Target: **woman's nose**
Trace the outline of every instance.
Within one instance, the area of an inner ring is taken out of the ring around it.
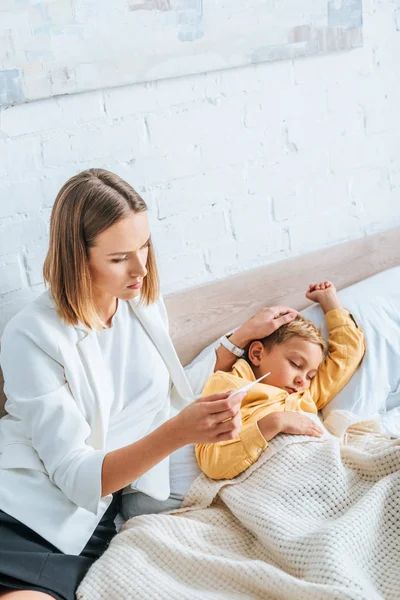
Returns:
[[[144,263],[139,259],[135,260],[130,266],[129,271],[130,276],[135,277],[145,277],[147,274],[146,264]]]

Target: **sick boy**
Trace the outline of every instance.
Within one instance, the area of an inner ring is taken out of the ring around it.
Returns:
[[[197,444],[196,454],[200,469],[212,479],[232,479],[254,463],[267,447],[270,440],[280,433],[307,435],[321,437],[322,431],[315,422],[303,413],[315,414],[330,402],[349,380],[357,369],[365,353],[364,335],[354,319],[343,307],[331,282],[325,281],[318,284],[311,284],[306,294],[307,298],[319,304],[324,312],[329,333],[328,351],[325,357],[326,344],[319,329],[310,321],[299,315],[291,322],[282,326],[266,338],[251,343],[242,358],[236,361],[229,373],[218,371],[210,377],[203,391],[203,395],[237,389],[269,372],[270,375],[250,389],[241,404],[242,428],[238,437],[233,440],[209,444]]]

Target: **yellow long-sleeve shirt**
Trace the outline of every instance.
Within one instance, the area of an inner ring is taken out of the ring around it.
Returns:
[[[199,466],[203,472],[213,479],[232,479],[254,463],[269,445],[258,428],[258,421],[273,411],[295,411],[300,410],[315,414],[330,402],[349,380],[359,365],[365,353],[364,335],[350,314],[344,308],[328,311],[325,316],[329,332],[328,352],[307,390],[290,394],[285,390],[261,382],[252,387],[243,400],[241,405],[242,425],[240,434],[235,439],[212,444],[196,444],[196,454]],[[204,396],[239,388],[256,379],[251,367],[244,359],[238,359],[229,372],[216,371],[208,380],[203,391]]]

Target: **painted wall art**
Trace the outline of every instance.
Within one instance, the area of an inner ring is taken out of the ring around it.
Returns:
[[[352,49],[362,45],[362,0],[84,0],[0,0],[0,106],[59,95],[205,72],[257,63]]]

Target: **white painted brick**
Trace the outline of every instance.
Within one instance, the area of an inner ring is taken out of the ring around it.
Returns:
[[[343,143],[352,144],[353,138],[363,138],[365,134],[364,123],[364,115],[361,109],[356,106],[355,110],[351,110],[341,113],[335,113],[315,118],[311,116],[306,120],[289,118],[285,120],[284,127],[287,134],[288,143],[293,144],[298,152],[312,148],[329,147],[336,143]]]
[[[233,231],[236,239],[241,239],[248,238],[252,236],[263,235],[267,230],[272,220],[272,201],[270,197],[261,194],[257,195],[240,197],[235,198],[232,203],[231,216]]]
[[[330,173],[331,169],[330,157],[328,148],[323,147],[313,147],[308,149],[303,152],[297,152],[293,149],[289,149],[285,155],[277,157],[276,162],[271,161],[265,165],[265,173],[268,181],[275,181],[284,180],[288,177],[296,179],[303,179],[306,173],[310,179],[316,176],[326,176]]]
[[[184,83],[177,78],[169,79],[165,79],[154,82],[154,93],[157,106],[161,109],[169,107],[174,107],[192,103],[203,99],[204,91],[203,82],[200,82],[198,77],[194,76],[188,76]],[[146,112],[149,112],[148,108]]]
[[[46,100],[42,102],[34,102],[31,104],[22,104],[10,107],[4,110],[2,117],[1,129],[7,136],[17,136],[37,132],[43,130],[56,128],[60,125],[61,112],[58,105],[52,100]]]
[[[158,213],[161,220],[166,217],[199,210],[214,204],[222,204],[233,196],[245,194],[247,185],[242,170],[238,169],[227,168],[210,171],[191,177],[179,179],[151,188],[150,192],[158,206]]]
[[[41,240],[46,241],[48,234],[48,224],[40,218],[27,219],[11,222],[7,219],[0,220],[0,256],[16,252],[31,245],[36,243]],[[2,221],[6,221],[3,225]]]
[[[304,117],[315,117],[317,115],[324,116],[327,112],[327,97],[326,88],[320,85],[317,80],[313,80],[304,85],[293,85],[283,93],[281,88],[275,87],[263,86],[258,96],[257,100],[263,107],[264,112],[270,115],[270,119],[274,121],[284,119],[290,116],[299,118]]]
[[[63,127],[66,128],[79,126],[80,124],[103,120],[106,116],[104,110],[103,92],[98,91],[94,92],[61,96],[56,99],[57,104],[60,108]]]
[[[151,152],[147,150],[143,154],[139,148],[132,152],[130,161],[132,173],[132,180],[144,185],[149,186],[180,178],[192,176],[202,172],[203,168],[202,158],[199,149],[194,147],[190,148],[174,147],[168,152],[161,152],[153,148]]]
[[[265,227],[262,233],[258,233],[238,243],[238,262],[245,268],[249,268],[252,262],[259,264],[258,259],[262,259],[262,263],[272,262],[278,260],[277,255],[287,251],[289,247],[289,241],[287,231],[278,227],[271,226]]]
[[[316,210],[317,204],[316,192],[312,181],[290,181],[288,185],[284,185],[279,189],[273,192],[273,211],[274,217],[278,222],[283,221],[287,221],[296,219]]]
[[[44,283],[43,282],[43,266],[44,262],[47,252],[47,247],[39,246],[29,250],[26,254],[24,262],[29,283],[32,286]]]
[[[350,52],[325,54],[317,56],[311,56],[305,59],[295,59],[293,62],[295,83],[301,85],[308,85],[309,81],[318,81],[321,86],[325,87],[340,84],[347,84],[349,90],[358,84],[358,79],[362,77],[370,77],[373,70],[373,65],[370,54],[361,48]]]
[[[0,155],[2,166],[6,175],[7,182],[26,179],[30,176],[36,176],[39,165],[40,157],[40,144],[38,139],[30,139],[17,138],[0,141]],[[4,181],[0,181],[0,184],[4,184]]]
[[[344,114],[348,111],[350,102],[352,107],[373,107],[385,104],[385,90],[378,86],[374,85],[374,77],[367,77],[365,78],[358,78],[356,85],[349,86],[349,84],[341,82],[340,83],[328,85],[326,89],[327,96],[328,110],[336,113],[340,113]]]
[[[207,249],[206,254],[206,264],[210,272],[217,276],[221,276],[236,272],[238,269],[238,246],[236,242],[232,242],[218,243]]]
[[[183,224],[178,220],[166,220],[164,221],[152,226],[151,230],[154,243],[158,256],[177,254],[183,251],[185,247],[184,236],[184,231]]]
[[[79,172],[82,169],[71,166],[69,168],[63,169],[52,169],[44,171],[44,178],[40,181],[43,195],[42,198],[42,207],[52,207],[57,195],[61,188],[68,179]]]
[[[331,167],[334,173],[340,173],[344,170],[351,168],[355,168],[366,167],[373,168],[377,165],[378,159],[378,150],[376,145],[372,139],[364,136],[360,136],[353,139],[350,145],[347,140],[339,141],[332,145],[329,151],[330,155],[330,161]]]
[[[194,245],[200,248],[208,243],[223,239],[232,239],[232,236],[229,230],[225,212],[221,210],[215,210],[213,209],[205,214],[201,214],[192,218],[187,218],[183,220],[183,228],[186,245]]]
[[[397,206],[393,206],[393,200],[392,195],[386,194],[380,194],[374,198],[370,197],[364,201],[364,212],[363,217],[365,224],[365,229],[367,234],[372,234],[382,230],[382,224],[385,229],[395,228],[400,226],[400,192],[397,195]]]
[[[395,171],[390,174],[390,181],[391,189],[394,190],[400,188],[400,171]]]
[[[295,255],[304,252],[308,252],[350,239],[361,237],[364,232],[360,217],[354,216],[346,215],[341,212],[336,213],[330,212],[323,217],[320,215],[314,215],[306,220],[294,222],[289,228],[290,242],[290,246],[292,251]]]
[[[100,93],[93,93],[89,94],[82,94],[51,99],[8,107],[3,111],[0,130],[10,137],[35,133],[54,129],[58,131],[61,123],[64,128],[73,127],[83,123],[98,119],[104,116],[102,97]]]
[[[390,187],[389,177],[385,171],[378,169],[364,169],[366,168],[352,171],[348,174],[349,188],[351,198],[358,206],[363,207],[364,204],[369,201],[376,202],[378,206],[382,197],[390,196],[393,198]]]
[[[157,101],[157,96],[154,84],[149,84],[126,86],[106,91],[104,95],[105,110],[107,115],[111,118],[115,118],[130,115],[135,115],[138,113],[149,113],[157,111],[159,107]]]
[[[71,141],[70,136],[66,133],[58,133],[57,135],[42,141],[42,151],[43,163],[45,167],[51,167],[51,168],[63,166],[67,163],[73,162],[74,158],[71,146]]]
[[[43,201],[43,190],[40,181],[30,181],[26,182],[16,183],[6,186],[0,187],[0,218],[11,216],[18,213],[32,212],[39,211]]]
[[[176,284],[186,280],[195,281],[200,274],[205,273],[205,264],[203,254],[197,251],[188,253],[177,256],[173,256],[166,260],[159,259],[158,263],[161,279],[164,285],[169,287],[170,290],[172,284]]]
[[[327,176],[322,178],[316,178],[313,180],[288,180],[270,190],[273,196],[274,216],[278,222],[282,221],[289,222],[292,220],[298,220],[302,221],[307,214],[320,214],[339,206],[345,207],[350,205],[350,199],[348,186],[348,182],[331,176]]]
[[[11,292],[19,289],[22,287],[23,283],[20,267],[18,261],[17,261],[4,265],[0,265],[0,294],[7,294]]]

